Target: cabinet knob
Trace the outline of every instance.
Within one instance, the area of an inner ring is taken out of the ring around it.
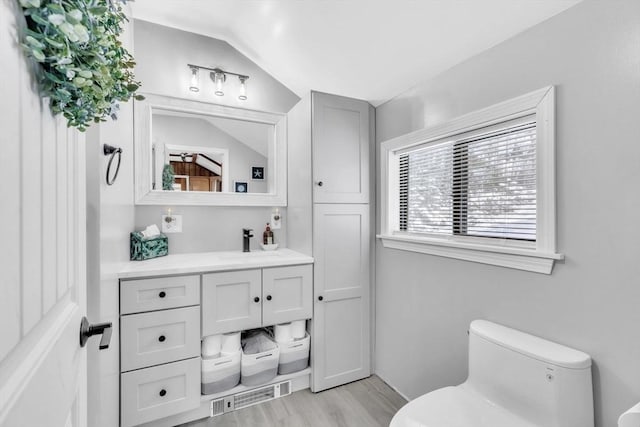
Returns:
[[[165,389],[162,389],[161,391],[160,389],[159,396],[164,397],[167,393]]]
[[[254,300],[255,303],[257,303],[261,300],[260,299],[259,297],[255,297]]]
[[[271,295],[267,295],[266,298],[269,302],[270,301],[272,300],[272,296]]]
[[[159,335],[158,341],[160,342],[164,342],[166,339],[167,338],[163,335],[161,335],[160,337]]]
[[[323,181],[318,181],[317,184],[320,188],[321,187],[323,186]]]
[[[318,296],[318,300],[321,301],[323,301],[323,296]]]
[[[158,294],[160,298],[165,298],[166,296],[166,295],[165,291],[162,291]]]

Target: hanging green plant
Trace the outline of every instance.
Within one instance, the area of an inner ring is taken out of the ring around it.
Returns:
[[[145,99],[135,93],[141,84],[135,80],[133,72],[135,64],[133,58],[118,39],[122,31],[122,25],[127,19],[118,0],[19,0],[27,22],[23,43],[24,50],[43,67],[39,82],[44,95],[50,98],[50,107],[55,114],[60,113],[67,119],[68,125],[83,131],[93,122],[106,121],[106,116],[115,119],[120,103],[129,100],[132,96],[138,99]]]

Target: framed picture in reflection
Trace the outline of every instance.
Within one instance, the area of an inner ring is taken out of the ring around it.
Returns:
[[[248,191],[248,186],[247,182],[239,181],[234,181],[234,184],[235,192],[240,193],[247,193]]]
[[[264,167],[252,167],[251,179],[254,180],[263,181],[265,178],[264,171]]]

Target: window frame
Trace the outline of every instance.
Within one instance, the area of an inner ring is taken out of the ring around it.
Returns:
[[[383,247],[423,253],[548,274],[552,271],[555,260],[562,260],[565,256],[556,252],[555,169],[555,91],[553,85],[529,93],[453,119],[449,121],[429,127],[385,141],[381,145],[380,165],[381,183],[380,193],[381,207],[381,233],[377,237],[381,239]],[[399,178],[398,155],[413,147],[439,141],[461,134],[531,115],[535,115],[536,125],[536,242],[518,240],[455,235],[447,236],[427,236],[398,230],[399,218]]]

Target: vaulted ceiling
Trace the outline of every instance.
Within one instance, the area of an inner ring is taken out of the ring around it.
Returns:
[[[132,5],[133,17],[225,40],[301,97],[311,89],[363,99],[378,105],[406,90],[576,4],[582,0],[241,0],[136,0]]]

